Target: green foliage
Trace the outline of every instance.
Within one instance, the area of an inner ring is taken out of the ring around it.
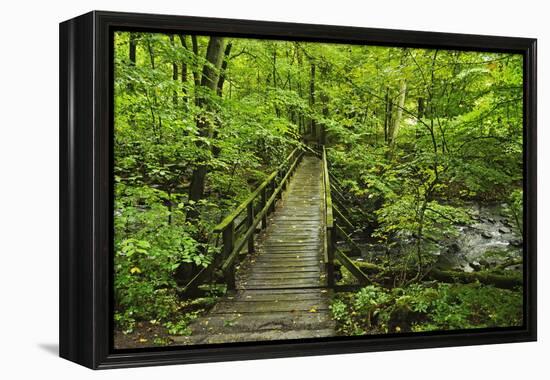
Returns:
[[[387,260],[406,274],[413,264],[418,275],[436,259],[429,254],[437,244],[458,234],[455,226],[472,223],[462,202],[473,200],[507,201],[509,215],[522,230],[522,61],[520,55],[492,53],[226,38],[223,65],[220,69],[206,59],[210,37],[118,32],[114,36],[114,161],[115,201],[114,210],[115,320],[120,328],[130,332],[139,321],[159,320],[172,334],[188,334],[188,324],[209,306],[181,301],[179,292],[199,270],[211,264],[220,252],[212,228],[255,189],[294,147],[308,141],[327,145],[332,174],[337,177],[346,196],[352,197],[350,221],[358,228],[368,227],[371,238],[384,245],[387,252],[400,252],[402,245],[415,246],[406,258],[388,255]],[[489,304],[500,310],[496,300],[497,290],[490,288],[479,290],[481,304],[474,304],[474,293],[468,287],[408,287],[391,291],[370,286],[348,299],[337,299],[332,306],[333,314],[346,331],[353,334],[390,329],[390,322],[397,314],[420,313],[425,319],[420,325],[441,328],[475,325],[468,314],[460,314]],[[191,185],[202,168],[207,172],[199,196],[189,196]],[[508,323],[504,316],[495,312],[493,320],[482,313],[478,325]],[[436,300],[459,309],[449,311]],[[216,78],[215,88],[202,84]],[[401,278],[397,285],[408,284],[411,279]],[[201,76],[208,71],[214,78]]]
[[[265,47],[255,42],[234,41],[234,51],[246,49],[249,55],[228,62],[230,69],[225,72],[226,84],[223,96],[195,83],[192,77],[201,75],[204,65],[216,70],[204,56],[209,37],[197,37],[197,54],[193,51],[190,37],[179,38],[161,34],[117,32],[115,36],[114,88],[115,160],[115,258],[115,319],[118,327],[131,332],[137,321],[160,320],[170,332],[176,334],[184,333],[195,312],[181,312],[185,306],[178,293],[184,284],[177,281],[179,268],[188,268],[187,282],[197,268],[208,266],[219,251],[210,232],[224,214],[245,198],[279,163],[297,143],[298,135],[296,123],[285,114],[273,111],[292,108],[304,114],[308,112],[308,103],[295,92],[256,81],[254,76],[246,73],[249,69],[250,55],[259,55]],[[188,199],[188,187],[195,169],[203,165],[208,169],[204,197],[196,202]],[[192,209],[199,212],[200,219],[187,221],[187,213]],[[271,72],[268,58],[254,61]],[[214,126],[212,133],[201,132],[200,123]],[[135,61],[131,60],[130,49],[131,41],[135,42]]]
[[[422,284],[413,284],[404,288],[395,288],[390,290],[376,286],[368,286],[355,293],[340,293],[330,306],[333,319],[337,322],[338,332],[347,335],[356,335],[412,331],[428,331],[520,326],[522,322],[522,310],[523,300],[521,290],[504,290],[476,283],[466,285],[426,283]]]
[[[507,212],[512,218],[517,228],[522,235],[523,231],[523,190],[515,190],[510,196],[509,202],[509,206]]]

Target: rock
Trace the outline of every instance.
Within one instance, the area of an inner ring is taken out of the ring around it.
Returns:
[[[479,271],[481,270],[481,266],[479,262],[478,261],[474,261],[469,263],[470,267],[473,267],[471,268],[475,270],[473,271]]]
[[[485,231],[484,230],[481,234],[482,237],[488,239],[492,238],[492,236],[489,232]]]
[[[483,258],[479,260],[479,264],[483,267],[487,267],[491,264],[485,259]]]
[[[487,221],[492,224],[495,224],[496,222],[496,220],[492,218],[487,218]]]
[[[509,241],[509,244],[515,247],[522,247],[523,245],[523,240],[521,239],[513,239]]]
[[[450,244],[447,248],[447,252],[453,254],[458,253],[460,251],[460,247],[457,242]]]
[[[507,234],[511,232],[509,228],[505,227],[500,227],[498,231],[503,234]]]

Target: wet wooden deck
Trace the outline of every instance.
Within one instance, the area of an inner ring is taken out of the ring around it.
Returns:
[[[334,336],[335,330],[328,311],[329,297],[322,263],[324,230],[322,167],[321,161],[314,156],[306,156],[302,160],[275,211],[270,217],[267,227],[258,237],[255,243],[256,253],[248,257],[239,268],[237,279],[237,289],[224,296],[209,312],[191,325],[192,334],[188,337],[174,337],[175,344],[197,344],[307,338]]]

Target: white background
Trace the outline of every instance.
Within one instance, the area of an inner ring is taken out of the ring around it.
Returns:
[[[550,158],[549,136],[544,124],[548,102],[549,78],[550,12],[544,8],[545,1],[507,0],[487,1],[455,0],[451,2],[414,0],[337,1],[259,0],[193,1],[139,0],[107,1],[103,0],[41,1],[6,0],[1,7],[0,112],[0,253],[0,376],[4,379],[33,378],[85,379],[89,378],[136,379],[177,377],[181,379],[239,378],[326,379],[361,378],[380,379],[492,379],[549,378],[548,281],[544,277],[550,275],[546,253],[548,248],[549,204],[547,200]],[[539,129],[539,342],[531,343],[299,358],[102,371],[94,372],[56,357],[58,334],[58,22],[95,9],[220,17],[465,33],[535,37],[539,39],[538,123]]]

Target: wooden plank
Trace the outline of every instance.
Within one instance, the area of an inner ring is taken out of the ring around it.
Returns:
[[[362,251],[361,249],[351,238],[339,225],[336,225],[337,230],[340,236],[344,238],[346,241],[351,247],[351,249],[360,254]]]
[[[213,334],[210,332],[203,334],[199,334],[191,337],[179,336],[171,337],[175,344],[179,345],[202,344],[217,344],[226,343],[249,342],[280,340],[286,341],[287,340],[306,339],[332,337],[336,335],[333,327],[324,329],[294,329],[285,331],[280,329],[240,332],[235,333]]]
[[[285,330],[306,329],[313,327],[315,329],[333,326],[333,322],[331,321],[329,311],[325,310],[321,310],[314,313],[308,311],[253,313],[242,314],[236,313],[216,313],[203,318],[191,327],[195,333],[204,332],[217,333],[215,332],[222,331],[226,334],[239,331],[261,331],[275,329],[279,330],[280,333]]]
[[[268,301],[257,301],[253,302],[239,301],[224,301],[220,302],[211,310],[211,314],[226,313],[238,313],[242,314],[247,313],[275,313],[288,311],[292,312],[301,311],[308,312],[313,309],[312,313],[322,310],[329,310],[328,305],[326,302],[319,300],[295,300],[285,301],[272,300]]]
[[[255,209],[253,225],[258,219],[265,228],[256,243],[257,253],[248,257],[237,282],[237,289],[229,292],[207,315],[200,318],[190,326],[193,332],[191,337],[180,338],[188,342],[217,342],[280,339],[285,336],[293,337],[335,336],[334,323],[329,316],[329,294],[323,269],[324,206],[322,162],[312,157],[306,157],[299,167],[290,168],[286,177],[264,203],[257,202],[263,206],[260,210]],[[234,251],[250,242],[249,228],[234,241]],[[278,202],[275,212],[268,217],[266,207],[280,195],[286,183],[286,189],[282,202]],[[288,184],[293,170],[297,170]]]
[[[300,289],[300,292],[289,292],[288,290],[280,291],[274,290],[270,292],[262,290],[250,290],[239,292],[233,296],[227,296],[226,299],[246,302],[265,301],[270,301],[275,300],[286,301],[301,300],[301,301],[312,300],[323,301],[328,302],[327,292],[323,293],[318,289]]]
[[[289,267],[295,265],[319,265],[323,262],[317,258],[303,258],[293,259],[287,258],[289,259],[274,260],[272,259],[264,260],[254,263],[257,264],[278,264],[283,266],[287,266]]]
[[[202,320],[193,326],[194,337],[205,335],[212,336],[219,335],[232,338],[231,334],[246,333],[255,333],[275,330],[275,336],[279,337],[286,331],[292,331],[330,329],[334,332],[334,324],[325,310],[315,313],[294,312],[261,314],[238,314],[234,313],[228,314],[216,314],[208,319]]]
[[[255,272],[247,278],[247,281],[261,280],[262,281],[281,280],[286,281],[295,280],[316,280],[321,278],[321,273],[318,269],[317,271],[305,271],[290,273],[270,273],[260,272],[262,273]]]
[[[291,289],[275,289],[271,290],[267,289],[257,290],[237,290],[228,292],[227,296],[235,296],[247,294],[310,294],[317,293],[325,291],[325,293],[329,290],[323,289],[319,290],[318,288],[304,289],[295,289],[289,288]]]
[[[301,279],[282,279],[271,279],[265,280],[257,279],[253,279],[242,282],[240,286],[244,289],[251,288],[267,288],[271,289],[282,288],[294,288],[315,287],[319,287],[324,285],[324,281],[319,278]]]
[[[272,266],[274,265],[266,266],[262,266],[262,263],[255,266],[254,275],[261,274],[261,275],[268,274],[275,274],[283,278],[286,274],[309,273],[314,273],[321,274],[321,265],[309,266],[296,266],[290,265]]]
[[[280,237],[278,234],[272,234],[269,240],[266,240],[263,244],[267,247],[276,247],[280,246],[285,247],[301,247],[312,246],[317,247],[320,245],[319,238],[313,238],[309,236],[305,238],[299,238],[291,236]]]
[[[344,216],[338,207],[334,206],[333,205],[333,210],[335,211],[337,218],[341,220],[349,229],[353,231],[354,227],[350,221]]]
[[[340,250],[336,248],[335,253],[335,258],[344,266],[348,269],[353,276],[362,284],[367,284],[371,282],[367,275],[362,272],[361,269]]]
[[[254,265],[253,269],[247,272],[247,276],[251,276],[252,274],[257,272],[263,274],[269,271],[275,273],[280,274],[281,278],[285,273],[298,272],[304,272],[306,273],[316,271],[323,274],[321,262],[313,261],[306,264],[309,266],[304,266],[303,264],[296,262],[297,263],[287,262],[261,262]]]
[[[321,249],[317,250],[300,251],[298,250],[287,250],[280,249],[276,250],[272,250],[263,252],[258,256],[252,259],[257,262],[261,262],[265,260],[283,260],[281,261],[290,260],[298,260],[298,261],[302,259],[306,261],[323,261],[320,257]]]
[[[312,231],[306,234],[302,233],[302,234],[294,232],[288,231],[280,231],[272,230],[272,232],[270,235],[270,240],[277,242],[283,243],[292,239],[299,241],[319,241],[319,230]]]

